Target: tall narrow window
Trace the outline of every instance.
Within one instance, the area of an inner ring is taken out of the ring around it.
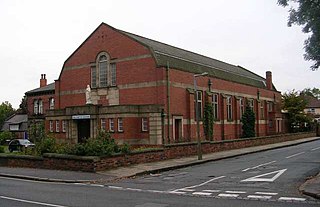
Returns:
[[[99,61],[99,77],[100,87],[106,87],[107,85],[108,80],[107,79],[107,70],[108,66],[107,57],[105,55],[101,55],[103,56],[100,56]]]
[[[227,120],[232,120],[232,97],[231,96],[227,96]]]
[[[199,120],[200,118],[201,120],[203,116],[202,115],[202,91],[197,91],[197,101],[196,106],[198,109]],[[195,114],[196,119],[197,121],[197,118]]]
[[[148,131],[148,118],[144,118],[146,117],[142,118],[142,131],[144,132]]]
[[[218,94],[213,94],[212,99],[213,113],[213,118],[217,120],[219,118],[218,115]]]
[[[60,130],[60,123],[58,119],[56,122],[56,132],[59,132]]]
[[[273,102],[268,102],[268,112],[273,112]]]
[[[114,132],[114,119],[113,118],[109,118],[109,130],[110,132]]]
[[[101,131],[105,131],[106,129],[106,119],[105,118],[101,118],[101,123],[100,121],[101,126],[100,127]]]
[[[66,132],[66,122],[68,121],[64,120],[62,122],[62,132]]]
[[[249,99],[248,102],[250,108],[254,113],[254,100],[253,99]]]
[[[39,114],[43,114],[43,101],[41,100],[40,99],[38,103],[39,107]]]
[[[116,86],[116,65],[117,64],[114,63],[110,64],[110,66],[111,70],[110,68],[111,79],[111,86]]]
[[[97,76],[96,67],[94,66],[92,67],[91,68],[91,86],[92,88],[96,88],[97,86],[97,81],[96,78],[97,80],[96,74]]]
[[[260,104],[260,118],[262,121],[265,117],[264,112],[264,103],[263,100]]]
[[[38,100],[34,100],[33,104],[34,102],[34,114],[38,114]]]
[[[51,119],[49,122],[49,131],[52,132],[53,132],[53,121]]]
[[[54,98],[50,98],[49,101],[49,109],[52,110],[54,109]]]
[[[240,119],[241,119],[245,109],[244,106],[244,100],[245,99],[241,98],[239,100],[239,111]]]
[[[123,119],[122,118],[118,118],[118,132],[123,132]]]

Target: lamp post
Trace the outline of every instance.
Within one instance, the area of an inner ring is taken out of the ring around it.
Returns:
[[[198,160],[202,160],[202,154],[201,145],[200,134],[199,117],[198,99],[197,87],[197,83],[196,78],[202,76],[206,76],[209,74],[206,72],[199,74],[194,74],[193,78],[194,82],[194,93],[195,107],[196,113],[197,131],[197,148]]]

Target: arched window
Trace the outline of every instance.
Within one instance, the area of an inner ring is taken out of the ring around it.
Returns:
[[[49,108],[50,110],[54,109],[54,98],[50,98],[49,101]]]
[[[111,61],[109,55],[105,52],[103,52],[97,56],[96,64],[91,67],[91,86],[92,88],[103,87],[112,86],[116,86],[116,64]]]
[[[99,57],[99,83],[100,87],[106,87],[108,82],[107,76],[108,70],[108,60],[106,56],[104,55],[103,55]]]
[[[43,114],[43,101],[40,99],[38,103],[39,107],[39,114]]]

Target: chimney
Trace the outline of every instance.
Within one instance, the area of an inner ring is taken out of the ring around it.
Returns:
[[[266,74],[266,86],[268,90],[272,90],[272,72],[271,71],[267,71]]]
[[[40,84],[40,88],[46,86],[47,84],[46,74],[41,74]]]

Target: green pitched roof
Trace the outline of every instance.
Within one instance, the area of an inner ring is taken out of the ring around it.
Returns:
[[[127,36],[142,44],[147,47],[151,50],[156,61],[158,67],[166,67],[169,63],[169,67],[193,73],[199,73],[208,72],[210,76],[230,81],[253,86],[261,88],[266,88],[266,79],[240,66],[237,66],[230,64],[211,58],[192,52],[150,39],[130,33],[124,31],[118,30],[118,31]],[[273,86],[274,90],[276,88]]]

